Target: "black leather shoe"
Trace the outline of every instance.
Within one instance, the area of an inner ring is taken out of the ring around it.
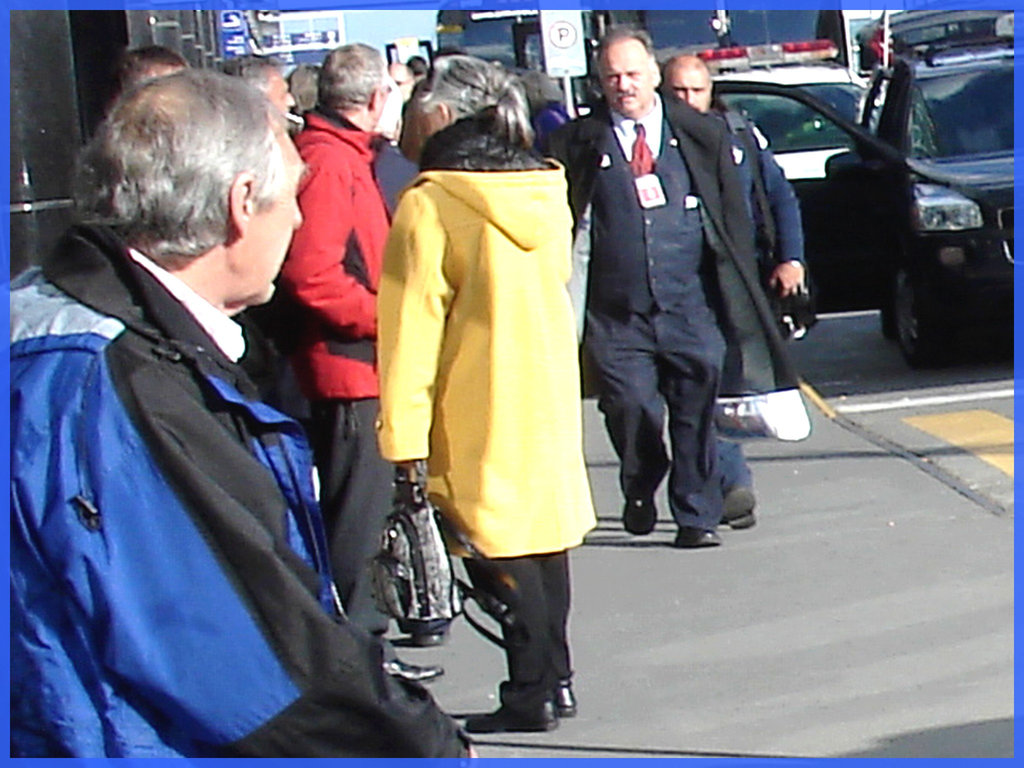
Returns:
[[[705,548],[718,546],[722,544],[722,540],[715,531],[697,528],[687,527],[682,527],[677,534],[673,544],[675,548]]]
[[[634,535],[645,535],[653,531],[657,518],[657,510],[652,499],[627,499],[623,511],[623,524],[626,531]]]
[[[577,713],[577,703],[570,680],[561,680],[556,687],[554,701],[556,711],[559,718],[568,718],[575,717]]]
[[[545,701],[543,707],[534,712],[526,713],[501,707],[493,713],[470,717],[465,722],[465,730],[471,733],[530,732],[543,731],[551,731],[558,727],[558,718],[554,705],[551,701]]]
[[[749,487],[737,486],[727,492],[724,499],[724,512],[722,522],[737,530],[753,527],[756,523],[754,512],[756,501],[753,491]]]
[[[439,666],[430,665],[426,666],[420,666],[404,662],[397,658],[383,662],[383,669],[389,675],[410,681],[423,683],[428,682],[444,674],[444,669]]]
[[[411,634],[408,639],[408,645],[416,647],[434,647],[439,646],[445,643],[447,639],[447,632],[438,632],[436,633],[419,633]]]

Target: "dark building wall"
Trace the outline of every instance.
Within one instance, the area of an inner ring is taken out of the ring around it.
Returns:
[[[113,95],[113,77],[117,58],[124,48],[159,43],[180,52],[193,67],[206,68],[219,63],[216,12],[189,10],[133,11],[92,11],[18,10],[10,11],[10,159],[10,228],[8,273],[12,276],[40,260],[72,220],[72,185],[75,157],[80,147],[95,131]]]
[[[40,258],[70,221],[71,205],[71,177],[75,154],[81,142],[77,84],[74,69],[71,28],[67,11],[21,11],[10,12],[11,47],[10,146],[10,274],[14,275]]]

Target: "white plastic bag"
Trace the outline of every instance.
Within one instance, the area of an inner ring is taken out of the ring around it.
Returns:
[[[788,389],[768,393],[729,397],[719,397],[716,406],[715,421],[719,436],[731,440],[743,440],[761,438],[771,438],[783,441],[799,441],[807,438],[812,431],[809,416],[799,389]]]

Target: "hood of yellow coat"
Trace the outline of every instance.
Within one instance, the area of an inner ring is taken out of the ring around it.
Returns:
[[[549,241],[553,237],[565,237],[571,229],[571,216],[568,206],[566,181],[562,167],[552,162],[552,169],[517,171],[428,171],[420,174],[416,183],[432,182],[476,212],[492,224],[522,250],[530,251]]]

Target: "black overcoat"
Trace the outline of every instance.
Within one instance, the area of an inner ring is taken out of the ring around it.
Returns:
[[[773,316],[758,275],[753,225],[746,204],[741,181],[733,161],[729,136],[723,124],[700,113],[674,97],[663,97],[665,116],[687,166],[695,192],[700,197],[705,243],[713,255],[723,308],[722,327],[732,353],[722,383],[722,395],[769,392],[798,386],[798,377]],[[550,154],[565,166],[574,220],[577,228],[589,210],[610,120],[607,106],[602,104],[587,116],[571,121],[551,136]]]

